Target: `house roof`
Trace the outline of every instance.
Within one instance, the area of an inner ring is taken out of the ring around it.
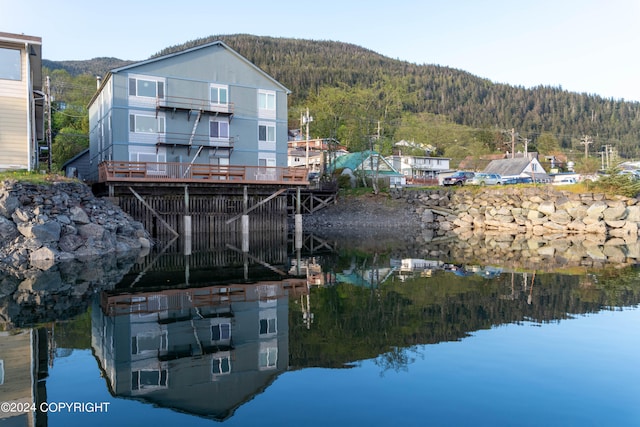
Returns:
[[[374,151],[367,150],[367,151],[346,154],[336,158],[333,164],[334,169],[349,169],[354,171],[368,159],[372,155],[377,156],[379,160],[385,163],[389,170],[381,169],[377,172],[381,175],[401,175],[386,159]]]
[[[519,175],[524,172],[526,168],[531,162],[530,158],[521,157],[519,158],[514,158],[494,160],[491,161],[484,170],[483,172],[488,173],[495,173],[499,174],[503,176],[510,176]]]
[[[62,169],[64,169],[70,164],[74,162],[84,156],[88,156],[90,150],[91,149],[87,148],[81,151],[73,157],[65,162],[62,166]]]
[[[137,62],[116,68],[108,72],[104,79],[102,79],[100,86],[90,101],[88,106],[92,105],[96,98],[112,75],[135,68],[139,66],[163,60],[198,50],[208,48],[212,46],[219,46],[224,48],[251,67],[260,73],[279,87],[288,94],[292,93],[288,88],[247,59],[222,41],[218,40],[213,42],[208,43],[169,54],[160,56]]]

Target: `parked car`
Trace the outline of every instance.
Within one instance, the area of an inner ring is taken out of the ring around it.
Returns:
[[[569,185],[577,183],[577,182],[576,178],[572,177],[565,177],[567,178],[562,178],[559,180],[552,182],[552,185]]]
[[[471,185],[498,185],[502,184],[503,180],[501,175],[492,173],[477,173],[474,177],[466,182],[466,184]]]
[[[464,185],[467,180],[471,179],[475,176],[475,172],[460,171],[456,171],[453,175],[443,178],[443,185],[447,186],[450,185]]]
[[[531,177],[514,177],[512,178],[505,178],[502,183],[503,185],[512,184],[526,184],[533,183],[533,181]]]
[[[633,180],[640,180],[640,170],[623,170],[617,173],[620,175],[624,175]]]

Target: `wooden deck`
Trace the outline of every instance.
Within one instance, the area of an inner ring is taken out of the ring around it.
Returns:
[[[136,182],[141,183],[208,183],[219,185],[239,184],[297,186],[308,186],[307,170],[303,168],[254,166],[218,165],[179,163],[130,162],[124,161],[106,161],[99,164],[99,182],[107,184],[112,183]]]

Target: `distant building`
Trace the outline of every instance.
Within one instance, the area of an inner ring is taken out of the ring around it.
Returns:
[[[439,173],[450,172],[450,159],[441,157],[418,156],[402,155],[393,155],[386,158],[394,168],[404,175],[408,179],[429,180],[438,179]]]
[[[535,156],[524,157],[500,159],[491,161],[483,171],[485,173],[495,173],[500,174],[502,178],[510,178],[527,177],[531,178],[535,181],[547,181],[550,179],[543,167]]]
[[[399,186],[406,182],[404,176],[394,168],[392,164],[378,153],[374,151],[365,151],[347,154],[337,157],[330,166],[331,171],[336,171],[340,170],[342,175],[348,175],[351,181],[351,185],[355,186],[360,175],[370,177],[377,173],[379,179],[385,179],[392,186]]]
[[[20,169],[33,170],[37,169],[39,164],[39,152],[38,141],[44,140],[44,94],[42,90],[42,41],[40,37],[0,32],[0,154],[0,170]]]

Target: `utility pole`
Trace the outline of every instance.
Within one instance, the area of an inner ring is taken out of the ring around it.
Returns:
[[[511,133],[511,157],[512,159],[515,158],[515,130],[516,129],[512,128]]]
[[[47,121],[46,139],[47,143],[47,170],[50,174],[52,166],[52,128],[51,105],[50,77],[46,76],[45,96]]]
[[[589,145],[593,143],[593,142],[592,138],[588,135],[584,135],[581,141],[581,142],[585,147],[585,159],[589,158],[588,157],[588,149]]]
[[[306,125],[306,142],[305,147],[305,168],[307,168],[308,170],[309,164],[309,123],[313,121],[313,116],[312,118],[309,114],[309,109],[307,106],[306,113],[306,114],[301,115],[301,132],[302,130],[302,125]]]

